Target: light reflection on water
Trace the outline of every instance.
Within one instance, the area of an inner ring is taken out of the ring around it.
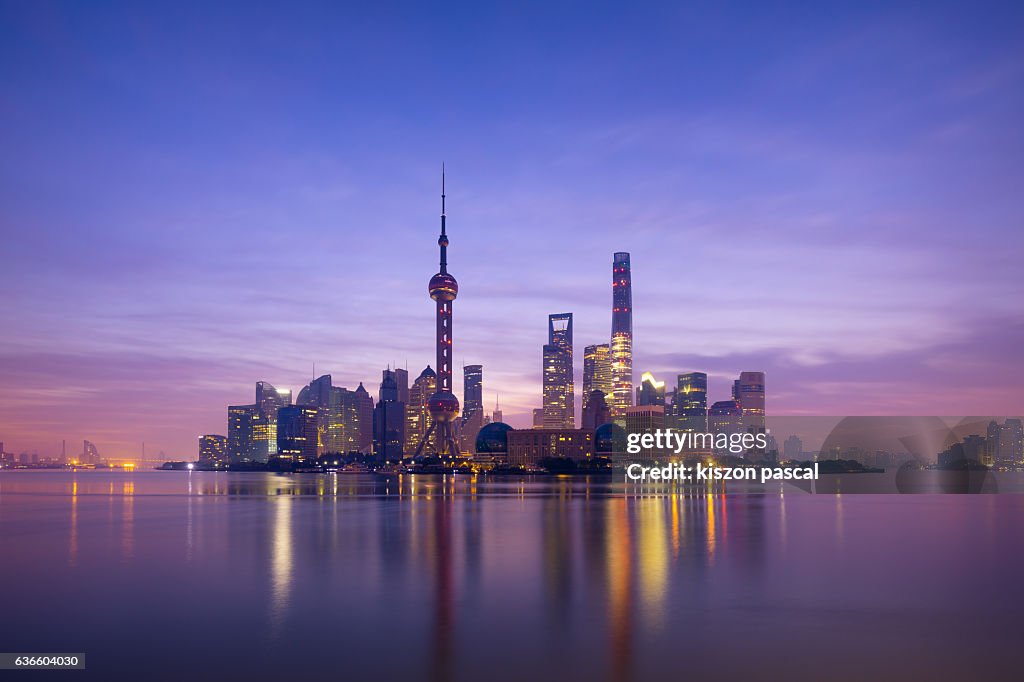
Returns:
[[[1019,632],[1024,552],[1017,540],[1024,515],[1024,496],[721,495],[692,491],[686,495],[624,494],[620,483],[574,479],[492,481],[459,477],[290,476],[188,472],[4,472],[0,477],[0,584],[9,618],[0,621],[0,635],[10,650],[85,651],[92,679],[107,679],[157,657],[163,662],[146,679],[208,679],[227,661],[235,676],[256,679],[304,674],[362,679],[643,679],[672,674],[728,679],[774,671],[789,679],[922,677],[948,680],[1009,671]]]
[[[273,502],[274,512],[271,571],[272,578],[270,620],[275,631],[281,626],[287,614],[289,603],[289,597],[293,580],[293,551],[292,528],[292,497],[283,496]]]

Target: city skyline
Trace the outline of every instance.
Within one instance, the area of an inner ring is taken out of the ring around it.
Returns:
[[[130,20],[75,9],[4,6],[1,43],[8,99],[0,112],[5,145],[2,223],[8,293],[0,303],[0,437],[10,450],[50,453],[87,438],[109,457],[147,451],[193,455],[197,436],[224,432],[224,406],[248,403],[255,380],[296,391],[309,382],[312,361],[339,386],[375,390],[381,368],[398,365],[417,375],[432,359],[432,311],[424,304],[423,283],[430,275],[437,162],[446,159],[457,197],[459,338],[453,363],[485,366],[484,406],[499,392],[506,422],[526,428],[540,400],[539,350],[548,314],[572,311],[576,349],[609,341],[608,256],[630,252],[635,300],[633,379],[648,371],[672,386],[678,373],[708,372],[708,404],[726,399],[740,370],[767,372],[773,414],[1012,414],[1022,412],[1020,233],[1019,179],[1022,62],[1008,21],[980,23],[970,10],[943,8],[922,19],[903,10],[849,7],[832,17],[789,10],[774,17],[747,6],[751,28],[716,43],[738,10],[718,9],[700,16],[649,5],[568,31],[554,9],[532,49],[511,39],[521,20],[470,7],[457,25],[414,12],[405,24],[375,14],[360,15],[364,36],[327,9],[272,17],[257,9],[228,30],[227,18],[138,7]],[[471,64],[459,42],[469,24],[475,40],[496,44],[491,59]],[[644,48],[613,31],[620,20],[651,27]],[[531,83],[529,107],[510,98]],[[222,31],[237,36],[231,51],[220,40]],[[366,68],[347,70],[355,54]]]

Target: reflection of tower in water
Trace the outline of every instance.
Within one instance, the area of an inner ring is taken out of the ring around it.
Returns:
[[[452,644],[454,625],[453,605],[454,601],[452,554],[452,537],[451,526],[454,491],[454,476],[452,482],[452,490],[448,491],[448,477],[444,476],[441,494],[434,507],[435,517],[434,529],[435,549],[435,633],[431,679],[439,682],[452,679]]]
[[[633,546],[626,499],[617,499],[608,501],[607,512],[606,558],[608,582],[610,653],[610,680],[629,680],[632,651],[633,606],[632,602],[633,582],[632,559]]]

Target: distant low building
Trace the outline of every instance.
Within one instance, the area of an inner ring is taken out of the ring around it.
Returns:
[[[513,465],[526,466],[535,466],[543,459],[551,457],[563,457],[575,460],[585,460],[593,457],[595,452],[595,432],[591,429],[514,429],[507,432],[508,462]]]

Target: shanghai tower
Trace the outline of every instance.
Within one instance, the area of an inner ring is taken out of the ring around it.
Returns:
[[[427,406],[433,422],[417,446],[416,457],[420,456],[424,448],[431,440],[432,433],[436,431],[437,455],[453,457],[459,452],[454,436],[453,426],[460,409],[459,401],[452,392],[452,355],[453,347],[452,324],[452,305],[458,293],[457,280],[447,272],[447,248],[449,243],[446,230],[444,174],[442,170],[442,191],[441,232],[438,242],[440,253],[439,272],[432,277],[428,286],[429,295],[436,303],[436,392],[429,397]]]
[[[625,409],[633,404],[632,348],[633,342],[630,254],[625,252],[614,253],[612,282],[613,290],[612,324],[610,346],[610,357],[612,388],[612,414],[616,417],[624,417]]]

